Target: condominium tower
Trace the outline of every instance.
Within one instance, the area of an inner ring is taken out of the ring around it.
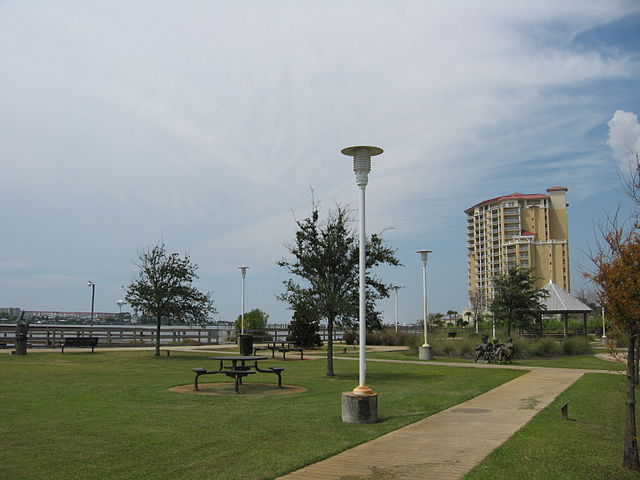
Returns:
[[[537,278],[536,287],[541,288],[551,280],[566,291],[570,291],[568,237],[567,207],[566,198],[567,187],[552,187],[547,189],[547,194],[526,194],[516,193],[487,200],[466,209],[467,219],[468,275],[470,300],[476,299],[484,308],[493,297],[493,280],[495,276],[515,266],[532,269],[533,276]]]

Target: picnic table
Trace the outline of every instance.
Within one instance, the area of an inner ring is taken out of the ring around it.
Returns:
[[[239,394],[239,387],[242,383],[242,379],[247,376],[258,373],[271,373],[277,375],[278,379],[278,387],[282,388],[281,374],[284,368],[278,367],[269,367],[265,369],[261,368],[258,364],[259,361],[268,359],[268,356],[248,355],[230,355],[226,356],[220,356],[208,357],[212,360],[219,361],[219,366],[217,370],[208,370],[204,368],[193,368],[192,371],[196,374],[194,380],[194,389],[199,391],[198,380],[201,375],[216,374],[224,374],[235,379],[235,391]]]
[[[281,352],[283,355],[283,360],[287,361],[286,360],[286,353],[292,351],[300,353],[300,359],[303,360],[304,349],[300,347],[294,343],[286,342],[274,342],[266,344],[268,345],[260,347],[255,347],[254,352],[254,356],[260,350],[271,350],[272,354],[272,358],[275,358],[275,351]]]

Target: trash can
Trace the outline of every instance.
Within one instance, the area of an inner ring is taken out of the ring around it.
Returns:
[[[253,335],[247,334],[241,334],[240,337],[240,343],[239,341],[240,349],[240,355],[253,355]]]

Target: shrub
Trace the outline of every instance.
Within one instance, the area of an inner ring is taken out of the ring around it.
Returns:
[[[532,344],[531,350],[531,354],[535,356],[545,357],[548,356],[560,355],[562,352],[562,348],[559,342],[549,338],[544,338],[538,340]]]
[[[578,355],[589,354],[593,353],[591,345],[587,339],[583,337],[571,337],[566,339],[562,346],[563,353],[566,355]]]
[[[356,340],[357,336],[355,332],[350,330],[348,330],[344,332],[343,337],[343,341],[348,345],[354,345]]]

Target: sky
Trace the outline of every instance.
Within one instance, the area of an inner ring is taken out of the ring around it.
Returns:
[[[271,323],[289,323],[290,311],[275,298],[288,274],[275,263],[284,256],[295,232],[295,219],[308,215],[314,197],[325,213],[339,203],[357,208],[358,193],[350,159],[339,152],[349,145],[376,145],[385,151],[373,159],[367,192],[367,231],[382,233],[404,266],[380,269],[377,274],[388,282],[405,286],[399,293],[399,322],[414,322],[422,316],[422,269],[416,250],[432,249],[428,270],[429,311],[461,310],[467,303],[466,208],[489,198],[514,193],[544,193],[549,186],[568,187],[572,292],[588,287],[581,273],[590,269],[589,252],[595,241],[598,224],[618,208],[629,208],[618,182],[633,152],[640,152],[640,3],[626,0],[450,1],[273,1],[43,0],[32,2],[1,0],[0,15],[0,306],[31,310],[90,311],[89,279],[96,284],[95,311],[116,312],[125,287],[136,277],[138,252],[163,241],[171,252],[187,253],[199,267],[198,288],[212,293],[219,320],[232,320],[240,313],[241,279],[238,266],[247,265],[245,309],[260,308],[269,314]],[[378,302],[386,322],[394,322],[394,297]]]

